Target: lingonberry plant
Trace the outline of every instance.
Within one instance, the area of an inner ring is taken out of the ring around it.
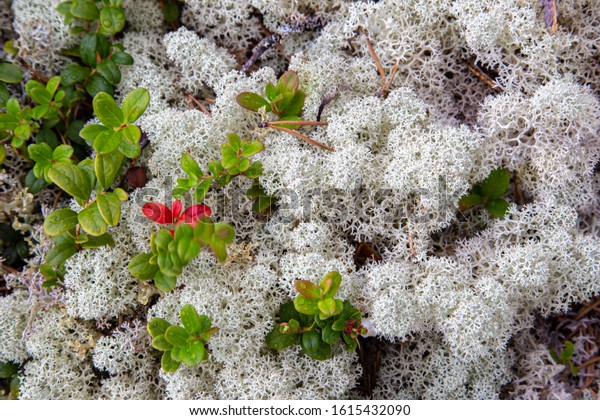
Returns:
[[[161,367],[166,372],[175,372],[180,366],[182,362],[191,367],[196,366],[200,363],[207,360],[209,355],[206,349],[206,343],[210,339],[211,335],[218,331],[218,328],[211,325],[210,319],[204,315],[199,315],[193,306],[189,305],[184,305],[180,311],[180,317],[183,327],[169,324],[169,322],[162,318],[154,318],[148,322],[147,328],[153,339],[152,343],[153,347],[164,352],[161,361]]]
[[[473,187],[470,193],[462,197],[459,202],[459,208],[462,210],[481,205],[492,215],[501,218],[505,215],[509,205],[507,201],[501,198],[507,191],[510,181],[510,172],[502,168],[497,168],[490,173],[487,178],[483,180],[481,184]]]
[[[302,126],[313,125],[327,125],[327,122],[309,121],[303,121],[301,117],[302,111],[304,106],[305,96],[304,92],[299,89],[299,79],[296,72],[292,71],[286,71],[279,79],[275,86],[269,82],[265,88],[265,95],[264,97],[253,92],[242,92],[236,98],[239,105],[244,108],[260,114],[264,120],[259,125],[259,127],[267,127],[286,132],[311,144],[333,152],[333,149],[300,133],[295,130]],[[269,112],[275,114],[279,119],[275,121],[270,121],[268,116]]]
[[[341,284],[342,278],[338,272],[330,272],[324,276],[319,285],[305,280],[297,280],[294,285],[299,294],[294,300],[281,306],[279,316],[280,321],[266,337],[267,346],[278,351],[300,341],[302,351],[311,358],[318,360],[326,360],[332,356],[332,345],[343,339],[347,351],[354,351],[358,345],[357,336],[367,334],[366,328],[361,325],[362,314],[347,301],[342,301],[334,298]]]
[[[95,248],[106,245],[113,245],[112,237],[107,232],[108,226],[116,226],[119,222],[121,214],[121,202],[127,200],[128,196],[121,188],[110,189],[123,164],[125,156],[133,158],[138,157],[140,150],[139,142],[140,136],[140,128],[132,124],[143,114],[150,100],[148,92],[140,87],[127,95],[121,107],[117,106],[114,100],[106,94],[97,95],[93,103],[94,111],[104,125],[94,124],[85,127],[79,134],[93,145],[97,153],[94,159],[87,158],[76,164],[72,159],[73,149],[66,145],[59,146],[53,151],[47,144],[29,145],[29,155],[36,161],[33,173],[55,184],[74,199],[83,209],[77,212],[68,208],[59,209],[49,214],[44,222],[44,230],[57,243],[46,255],[47,265],[57,267],[82,248]],[[94,189],[96,194],[92,196]]]

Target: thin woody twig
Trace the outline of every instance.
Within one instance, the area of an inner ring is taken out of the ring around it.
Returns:
[[[195,97],[188,93],[185,93],[185,96],[188,102],[188,104],[193,110],[194,106],[191,104],[195,104],[197,108],[199,108],[202,112],[211,117],[213,115],[212,114],[203,104],[198,101]]]
[[[496,91],[501,91],[502,89],[493,79],[476,66],[471,63],[467,62],[466,65],[469,71],[470,71],[477,77],[484,82],[489,86]]]
[[[274,125],[271,123],[267,123],[268,126],[275,129],[283,131],[305,141],[313,145],[324,149],[330,151],[335,151],[334,149],[321,143],[310,138],[294,130],[285,127]]]
[[[269,126],[283,124],[294,124],[304,126],[321,126],[328,125],[328,123],[326,122],[314,121],[300,121],[302,120],[294,121],[279,120],[277,121],[269,122],[268,124]]]
[[[382,65],[376,53],[375,52],[371,42],[369,38],[365,32],[365,37],[368,49],[370,54],[374,61],[377,68],[379,74],[382,80],[382,91],[384,90],[386,85],[387,79]]]

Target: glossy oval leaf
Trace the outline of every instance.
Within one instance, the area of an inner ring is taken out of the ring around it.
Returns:
[[[161,359],[161,366],[163,370],[164,371],[170,373],[176,372],[181,363],[181,362],[173,360],[171,356],[171,351],[165,351]]]
[[[192,305],[186,304],[181,308],[180,313],[180,318],[184,328],[188,333],[193,334],[197,334],[202,332],[201,327],[200,319],[198,313]]]
[[[49,214],[44,221],[43,227],[46,234],[50,236],[56,236],[75,228],[78,222],[77,213],[69,208],[62,208],[64,209],[57,210]]]
[[[501,218],[503,218],[508,210],[509,204],[506,200],[499,198],[487,203],[485,207],[488,212],[494,216]]]
[[[136,278],[142,280],[149,280],[153,279],[155,275],[158,270],[158,265],[149,263],[153,255],[149,253],[142,253],[132,258],[128,265],[128,269],[131,274]]]
[[[72,196],[82,201],[87,201],[91,193],[92,187],[89,179],[82,169],[71,163],[59,163],[52,166],[48,173],[49,178],[60,188]]]
[[[77,253],[77,248],[74,241],[69,242],[65,242],[57,244],[53,248],[49,250],[45,257],[46,263],[51,266],[55,267],[60,265],[73,255]]]
[[[13,84],[21,82],[22,78],[23,78],[23,74],[19,67],[9,63],[0,63],[0,81],[3,82]]]
[[[100,12],[100,22],[104,31],[109,34],[113,35],[121,31],[125,24],[125,15],[121,7],[104,7]]]
[[[192,367],[197,365],[208,358],[208,354],[205,348],[203,343],[200,341],[197,341],[188,343],[180,348],[179,355],[181,361],[187,365]]]
[[[180,347],[186,344],[190,334],[183,328],[178,326],[172,326],[168,327],[165,333],[165,337],[167,341],[175,346],[179,346]]]
[[[236,97],[236,101],[237,101],[239,105],[246,109],[256,112],[262,107],[265,106],[267,110],[271,110],[270,109],[269,103],[261,96],[255,93],[251,92],[242,92]]]
[[[101,154],[97,154],[94,160],[94,169],[96,177],[100,185],[104,189],[108,189],[114,181],[120,170],[124,157],[118,150],[111,153]]]
[[[79,222],[81,226],[85,231],[91,235],[96,236],[103,235],[106,231],[108,225],[107,224],[99,211],[97,201],[90,205],[79,212],[78,217]]]
[[[119,223],[121,214],[121,203],[119,199],[112,193],[106,193],[104,194],[99,194],[96,200],[98,207],[100,213],[105,222],[110,226],[115,226]]]
[[[144,88],[137,88],[128,94],[123,101],[121,108],[125,117],[125,121],[130,124],[136,121],[145,111],[150,101],[150,96],[148,91]]]
[[[124,116],[122,111],[111,96],[104,92],[100,92],[93,98],[93,108],[96,115],[99,119],[106,127],[113,128],[121,126],[125,121]]]
[[[153,318],[148,322],[147,327],[148,331],[152,337],[157,337],[160,335],[164,335],[168,327],[172,326],[169,322],[162,318]]]
[[[316,330],[312,330],[302,334],[301,342],[301,346],[304,353],[313,359],[318,360],[325,360],[330,358],[332,354],[331,346],[323,341],[321,335]]]
[[[303,296],[308,299],[320,299],[321,295],[321,290],[318,286],[311,282],[306,280],[296,280],[294,283],[295,287],[299,294]]]
[[[510,172],[507,170],[502,168],[498,168],[493,170],[487,178],[482,182],[481,187],[481,191],[483,196],[489,200],[499,198],[506,193],[510,182]]]

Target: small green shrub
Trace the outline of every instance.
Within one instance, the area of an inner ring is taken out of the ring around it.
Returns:
[[[184,305],[180,312],[180,317],[183,327],[172,325],[167,321],[161,318],[154,318],[148,322],[147,328],[153,338],[152,345],[155,348],[164,352],[161,362],[162,369],[166,372],[175,372],[180,366],[182,362],[191,367],[196,366],[200,363],[207,360],[209,355],[206,349],[206,343],[210,339],[211,335],[218,331],[218,327],[213,327],[209,318],[204,315],[199,315],[193,306],[189,305]]]
[[[491,214],[502,219],[508,210],[509,203],[505,200],[501,198],[507,191],[510,181],[510,172],[502,168],[497,168],[491,172],[489,176],[483,180],[481,184],[473,187],[470,193],[462,197],[459,202],[459,208],[462,210],[481,205]]]

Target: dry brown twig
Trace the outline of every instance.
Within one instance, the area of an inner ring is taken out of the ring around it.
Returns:
[[[201,103],[192,95],[188,93],[184,93],[187,101],[190,108],[191,109],[197,108],[210,117],[212,117],[212,113]]]

